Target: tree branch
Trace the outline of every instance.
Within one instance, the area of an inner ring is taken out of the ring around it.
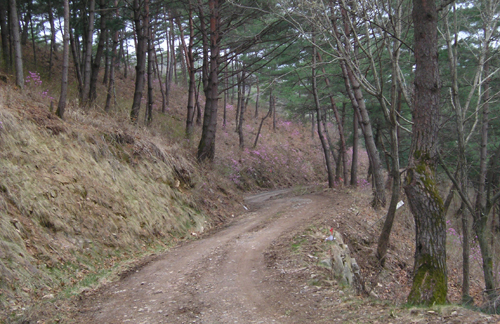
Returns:
[[[455,1],[456,0],[447,0],[441,4],[436,10],[438,12],[439,12],[445,8],[447,6]]]
[[[474,215],[475,212],[468,198],[461,189],[461,187],[458,183],[458,182],[452,174],[451,174],[443,160],[440,153],[438,151],[437,156],[438,156],[439,162],[445,171],[447,175],[454,185],[462,200],[466,205],[471,214]]]

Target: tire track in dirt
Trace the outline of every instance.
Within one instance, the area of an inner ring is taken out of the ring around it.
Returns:
[[[167,252],[156,260],[103,290],[86,298],[82,301],[76,321],[80,323],[289,323],[291,318],[285,318],[283,310],[276,306],[281,289],[279,282],[268,280],[269,270],[264,261],[264,252],[274,240],[287,231],[296,230],[303,223],[319,212],[329,202],[326,197],[319,195],[312,195],[301,197],[286,197],[269,200],[279,195],[288,194],[290,190],[281,190],[248,197],[246,200],[252,211],[240,216],[226,228],[210,236],[175,248]]]

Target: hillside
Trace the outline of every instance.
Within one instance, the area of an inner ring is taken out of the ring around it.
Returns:
[[[173,94],[166,115],[155,111],[153,124],[149,127],[130,125],[128,118],[133,83],[132,79],[117,78],[115,107],[109,116],[100,109],[104,89],[100,89],[97,107],[81,110],[76,99],[71,99],[64,122],[50,112],[51,100],[58,97],[58,82],[45,80],[44,73],[31,71],[27,75],[26,89],[21,91],[12,86],[10,76],[7,83],[0,80],[0,222],[0,306],[2,317],[21,315],[42,301],[69,297],[91,287],[97,287],[138,262],[142,256],[164,250],[182,240],[192,239],[222,225],[234,214],[244,210],[242,192],[262,188],[271,188],[318,184],[324,180],[322,160],[317,140],[301,124],[279,119],[277,130],[273,133],[269,121],[264,125],[258,148],[240,151],[234,121],[230,121],[225,129],[218,129],[216,162],[212,165],[197,165],[195,154],[200,131],[198,126],[191,141],[184,139],[184,110],[186,90],[173,85]],[[260,120],[252,118],[249,112],[245,129],[249,143],[253,141]],[[230,115],[232,105],[227,106]]]
[[[317,134],[311,134],[311,125],[279,116],[274,131],[271,119],[266,119],[257,148],[251,148],[262,116],[268,109],[261,106],[260,118],[253,118],[253,109],[248,109],[244,129],[247,147],[240,151],[234,118],[234,105],[227,104],[228,124],[222,128],[222,113],[219,114],[215,163],[199,165],[196,161],[196,150],[200,135],[200,125],[190,141],[184,137],[186,89],[179,85],[172,85],[172,97],[164,115],[155,109],[152,126],[133,125],[128,121],[134,80],[121,76],[117,79],[115,104],[109,115],[102,110],[105,90],[101,83],[96,107],[86,108],[79,107],[74,76],[70,74],[71,94],[65,120],[58,119],[51,111],[51,101],[58,97],[58,79],[48,81],[45,68],[26,74],[27,86],[24,92],[16,89],[9,74],[0,84],[0,321],[35,321],[39,318],[52,322],[56,313],[65,313],[67,305],[139,268],[161,253],[184,242],[205,237],[225,227],[238,216],[245,218],[246,205],[242,197],[248,192],[295,187],[295,193],[320,192],[338,204],[324,211],[306,227],[275,238],[267,251],[275,256],[269,267],[297,262],[300,266],[290,268],[291,273],[306,266],[319,279],[296,277],[290,286],[311,285],[330,289],[331,279],[317,261],[323,252],[324,236],[333,225],[338,227],[361,267],[367,290],[372,292],[371,297],[349,299],[341,306],[347,309],[376,304],[381,310],[405,304],[411,278],[414,226],[412,216],[406,207],[398,212],[385,269],[374,265],[373,254],[386,210],[375,211],[370,207],[371,185],[365,180],[368,162],[366,152],[361,152],[360,179],[359,189],[339,187],[326,191],[326,172]],[[459,228],[459,220],[450,218],[448,225],[449,250],[448,255],[450,302],[459,302],[461,285],[460,239],[454,228]],[[475,258],[471,268],[472,283],[471,293],[479,305],[482,301],[482,285],[480,262]],[[471,320],[481,319],[482,314],[466,311]],[[159,90],[155,88],[155,103],[160,101]],[[443,182],[441,190],[446,193],[448,184]],[[456,198],[452,206],[457,210],[459,202]],[[477,258],[477,245],[472,250]],[[382,300],[382,304],[366,298]],[[25,54],[29,58],[30,51],[27,47]]]

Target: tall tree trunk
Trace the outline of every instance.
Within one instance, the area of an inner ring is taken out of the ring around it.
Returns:
[[[382,165],[377,147],[376,146],[371,123],[360,86],[357,80],[354,76],[351,70],[347,67],[347,72],[358,106],[360,114],[360,120],[363,125],[366,148],[370,156],[370,160],[374,179],[374,197],[372,205],[375,209],[386,206],[385,188],[382,171]]]
[[[157,58],[155,47],[153,42],[153,47],[154,59],[157,72],[158,70],[157,77],[159,82],[161,97],[162,95],[162,103],[161,112],[164,113],[166,109],[166,98],[162,80],[162,75],[163,65],[160,71],[158,60],[158,56]],[[161,57],[163,63],[163,54]],[[154,32],[153,34],[152,38],[153,36],[154,38]]]
[[[273,131],[276,131],[276,102],[274,98],[273,105],[273,114],[272,112],[273,118]]]
[[[0,25],[1,31],[2,53],[3,65],[7,71],[11,69],[9,64],[10,60],[9,53],[9,31],[7,13],[8,15],[7,4],[7,0],[1,0],[2,5],[0,9]]]
[[[103,85],[107,85],[108,84],[111,60],[110,59],[110,54],[109,37],[106,38],[105,53],[105,59],[104,74],[102,82]]]
[[[401,185],[399,169],[399,150],[397,132],[396,114],[395,107],[396,102],[393,102],[391,106],[391,123],[393,123],[390,128],[391,142],[391,154],[392,152],[391,160],[392,164],[390,169],[392,181],[392,191],[391,200],[384,225],[379,237],[377,249],[377,257],[382,265],[384,264],[389,241],[395,215],[400,194]]]
[[[20,30],[18,18],[16,0],[9,0],[10,12],[11,32],[13,44],[15,55],[15,64],[16,80],[16,84],[20,89],[24,89],[23,65],[21,44],[20,39]]]
[[[118,66],[119,60],[119,55],[117,55],[117,50],[119,34],[120,33],[117,29],[113,34],[112,45],[112,53],[110,58],[109,75],[109,80],[107,86],[107,94],[105,107],[105,111],[108,112],[110,111],[111,105],[112,92],[115,84],[115,70]],[[118,4],[118,0],[113,1],[116,8]],[[115,18],[119,16],[118,8],[115,14]]]
[[[182,84],[184,87],[187,86],[188,82],[188,74],[186,66],[186,58],[185,47],[181,46],[179,46],[180,54],[180,58],[179,56],[180,61],[182,78]]]
[[[223,113],[223,128],[227,127],[226,126],[227,120],[227,111],[228,91],[228,75],[227,71],[228,67],[228,64],[227,64],[224,70],[224,88],[225,86],[224,93]],[[227,57],[226,60],[227,62]]]
[[[256,95],[255,110],[254,118],[258,118],[258,114],[259,102],[260,91],[259,78],[257,77],[256,83],[257,91]]]
[[[130,118],[132,122],[136,124],[138,120],[144,85],[144,80],[146,57],[146,53],[147,39],[146,35],[149,23],[149,0],[144,1],[144,10],[141,10],[139,0],[134,0],[134,21],[137,38],[137,44],[136,53],[137,59],[135,83],[135,88],[133,101]]]
[[[195,94],[195,98],[196,114],[196,124],[197,126],[201,126],[202,120],[202,115],[201,108],[199,100],[200,89],[201,83],[201,79],[199,79]]]
[[[68,82],[69,56],[69,21],[70,23],[69,14],[69,0],[63,0],[64,14],[64,22],[63,45],[63,63],[61,81],[61,92],[56,113],[60,118],[64,118],[64,114],[66,105]]]
[[[436,185],[435,175],[437,154],[437,139],[439,123],[440,85],[437,46],[437,22],[438,18],[435,1],[413,0],[414,46],[414,53],[416,66],[414,82],[415,86],[413,114],[412,140],[407,171],[405,190],[411,211],[414,216],[416,227],[416,245],[413,278],[413,284],[408,299],[409,304],[421,304],[426,305],[445,304],[447,295],[446,238],[445,216],[443,212],[443,203]]]
[[[172,44],[171,40],[172,36],[172,28],[166,27],[165,33],[166,37],[167,48],[166,57],[166,62],[165,85],[165,96],[166,106],[168,106],[170,101],[170,91],[172,79],[172,49],[171,44]],[[164,8],[163,14],[166,20],[170,21],[170,26],[173,26],[172,16],[170,12],[168,16]],[[165,106],[165,110],[161,110],[164,114],[166,110]],[[167,17],[170,15],[170,18]]]
[[[483,269],[485,284],[485,290],[490,301],[497,300],[498,294],[495,288],[495,283],[493,273],[493,258],[490,246],[488,242],[488,238],[491,233],[488,232],[488,227],[490,214],[495,201],[487,201],[487,196],[485,191],[486,187],[486,179],[490,179],[490,184],[495,176],[488,177],[487,162],[487,148],[488,140],[489,118],[490,79],[486,79],[485,84],[484,101],[482,115],[481,143],[480,158],[480,165],[479,186],[477,194],[474,218],[474,226],[481,251],[483,262]],[[492,159],[492,164],[489,171],[491,173],[498,174],[494,167],[498,160],[500,151],[500,147]],[[489,59],[486,59],[484,69],[484,75],[489,76]],[[486,57],[489,57],[489,41],[485,45]]]
[[[241,82],[239,99],[240,101],[240,105],[239,103],[240,109],[239,120],[238,124],[237,129],[239,137],[239,146],[240,150],[244,150],[244,139],[243,126],[244,122],[245,106],[245,90],[246,84],[245,79],[246,77],[245,70],[244,66],[241,75]]]
[[[148,61],[147,82],[148,86],[147,99],[147,105],[146,120],[145,122],[148,126],[152,123],[153,117],[153,70],[154,63],[153,44],[151,26],[150,25],[147,31],[148,35],[147,39],[148,45]]]
[[[55,45],[56,47],[55,38],[56,34],[54,21],[53,10],[51,0],[48,0],[48,8],[47,8],[49,20],[50,29],[51,33],[50,42],[49,66],[49,80],[51,79],[52,75],[53,62],[53,58],[55,54]]]
[[[463,262],[462,267],[462,302],[465,304],[472,304],[473,300],[470,294],[470,246],[469,242],[470,238],[469,229],[469,218],[468,211],[466,207],[463,201],[457,215],[461,218],[462,222],[462,258]]]
[[[273,109],[274,102],[273,99],[272,88],[270,92],[269,104],[269,108],[268,112],[261,120],[261,122],[259,126],[257,134],[255,139],[253,148],[256,148],[263,124],[266,119],[271,116]]]
[[[354,107],[355,111],[357,111],[360,122],[365,141],[366,149],[368,153],[371,167],[374,179],[373,183],[374,185],[373,191],[374,197],[371,205],[376,209],[385,206],[386,202],[384,181],[382,171],[382,166],[378,150],[374,141],[372,126],[361,89],[361,85],[354,74],[353,70],[349,67],[345,61],[340,61],[342,71],[347,92]],[[343,46],[348,53],[352,52],[352,47],[349,39],[346,38]],[[344,30],[346,35],[351,35],[350,26],[345,18]],[[334,27],[334,33],[340,38],[334,19],[331,20]],[[342,15],[345,17],[345,9],[342,9]],[[343,45],[337,44],[339,47]]]
[[[390,205],[387,213],[385,222],[379,238],[377,249],[377,256],[381,264],[384,264],[389,241],[396,212],[400,194],[401,184],[399,168],[400,167],[399,156],[398,117],[397,110],[400,105],[401,96],[400,85],[396,82],[391,82],[391,104],[389,112],[384,113],[386,120],[390,126],[391,151],[390,158],[388,155],[387,160],[392,162],[392,165],[388,169],[391,173],[389,178],[392,183],[392,192]],[[397,76],[399,72],[398,64],[400,53],[400,43],[394,40],[391,64],[392,62],[392,80],[398,80]],[[396,27],[398,35],[400,34],[400,25],[398,22]],[[400,9],[398,12],[398,17],[400,17]]]
[[[195,110],[194,112],[196,84],[195,75],[196,69],[194,65],[193,47],[194,43],[194,29],[192,15],[192,9],[190,4],[189,11],[189,24],[190,32],[189,45],[187,48],[183,39],[184,46],[186,49],[186,59],[188,67],[189,75],[189,81],[188,100],[187,107],[186,130],[186,134],[187,138],[191,138],[194,128],[194,120]],[[179,23],[179,27],[182,31],[180,21]]]
[[[107,33],[106,22],[107,18],[106,1],[104,0],[99,0],[99,6],[101,10],[100,25],[100,31],[98,44],[95,57],[92,63],[91,76],[89,91],[89,99],[90,103],[95,103],[97,96],[97,86],[98,76],[102,59],[103,51],[104,53],[105,42],[107,38]]]
[[[239,120],[240,114],[240,110],[242,101],[241,99],[243,95],[242,86],[242,79],[240,75],[240,73],[238,73],[237,76],[237,102],[235,114],[235,132],[238,132]]]
[[[73,62],[75,66],[76,77],[77,77],[79,93],[82,93],[83,89],[83,83],[80,66],[77,54],[76,46],[74,37],[71,29],[69,29],[70,44],[72,53],[73,61]]]
[[[23,46],[27,44],[28,36],[28,29],[30,29],[30,23],[32,19],[32,0],[28,0],[27,3],[27,11],[24,17],[24,24],[22,33],[21,38],[21,43]]]
[[[312,88],[316,110],[317,118],[317,129],[319,138],[323,149],[327,172],[328,184],[329,188],[333,188],[335,184],[334,173],[333,166],[330,157],[333,152],[330,148],[327,142],[323,129],[322,125],[323,113],[320,103],[317,88],[317,78],[316,74],[317,62],[317,50],[315,46],[313,46],[312,65]],[[315,42],[315,38],[313,35],[313,42]]]
[[[352,148],[351,167],[351,180],[350,185],[356,187],[357,187],[357,183],[358,179],[357,177],[358,163],[358,152],[359,134],[358,129],[359,131],[359,123],[358,116],[356,112],[354,112],[353,115],[353,144]]]
[[[210,68],[207,83],[205,90],[206,101],[203,122],[202,134],[198,149],[197,157],[199,161],[213,161],[215,156],[215,139],[217,124],[218,92],[218,70],[220,50],[220,25],[219,0],[209,0],[210,16]]]
[[[125,38],[125,49],[123,59],[124,57],[124,69],[123,78],[126,79],[128,78],[128,73],[130,65],[130,57],[128,47],[128,38]],[[124,33],[125,35],[125,32]]]
[[[346,66],[345,62],[341,62],[341,66],[347,91],[361,125],[362,132],[365,140],[366,149],[370,160],[370,169],[375,180],[373,184],[374,186],[373,191],[374,197],[371,205],[375,208],[379,208],[386,205],[384,178],[383,180],[382,169],[379,153],[375,143],[370,119],[359,83],[350,69]]]
[[[88,103],[90,91],[91,69],[92,48],[93,38],[93,31],[95,12],[95,0],[89,0],[89,8],[88,27],[88,32],[86,36],[85,51],[83,69],[83,84],[81,96],[83,105],[87,105]]]
[[[338,163],[342,162],[343,175],[344,179],[344,184],[347,185],[348,181],[347,156],[346,143],[344,135],[343,124],[338,112],[338,110],[333,95],[329,95],[332,110],[334,113],[338,128],[340,140],[340,154],[339,158]],[[330,82],[326,74],[324,67],[323,66],[322,71],[325,77],[325,82],[327,87],[330,87]],[[320,62],[322,61],[320,53],[317,53],[318,59]],[[337,172],[339,169],[337,166]]]
[[[174,24],[173,17],[171,14],[171,20],[170,22],[171,26],[170,30],[171,34],[171,49],[172,59],[173,79],[175,84],[178,84],[177,65],[177,61],[175,47],[175,39]]]
[[[30,12],[30,30],[32,41],[33,57],[34,63],[34,67],[36,71],[38,69],[37,64],[37,48],[35,43],[35,39],[33,23],[32,15]],[[30,0],[29,4],[32,6],[32,0]]]
[[[315,130],[315,126],[314,111],[311,111],[311,138],[314,138]]]

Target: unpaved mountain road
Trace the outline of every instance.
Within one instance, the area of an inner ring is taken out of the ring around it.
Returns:
[[[331,201],[327,198],[320,195],[269,199],[278,195],[287,194],[291,190],[281,190],[248,197],[246,202],[250,208],[249,212],[241,216],[226,228],[205,238],[174,248],[144,267],[97,294],[87,297],[81,305],[76,321],[88,323],[285,323],[296,322],[290,318],[290,310],[282,308],[280,299],[286,299],[287,287],[282,287],[279,282],[269,279],[276,270],[267,267],[264,253],[271,243],[284,233],[302,228]]]
[[[360,206],[359,198],[351,192],[333,191],[297,196],[290,190],[280,190],[247,197],[246,203],[250,210],[234,219],[227,227],[197,240],[184,243],[155,258],[144,266],[123,276],[124,278],[84,296],[71,307],[63,318],[65,323],[149,323],[201,323],[205,324],[232,323],[468,323],[500,323],[500,315],[488,315],[456,306],[440,306],[434,309],[398,307],[376,298],[357,296],[348,292],[331,278],[331,274],[318,264],[319,259],[314,255],[321,251],[327,229],[335,226],[345,237],[360,241],[375,220],[366,212],[357,219],[352,207]],[[364,281],[374,285],[377,293],[403,296],[392,301],[402,304],[409,288],[408,283],[398,282],[404,277],[396,277],[397,271],[390,272],[364,268]],[[372,238],[370,245],[357,255],[359,263],[368,266],[363,260],[376,248],[376,240]]]

